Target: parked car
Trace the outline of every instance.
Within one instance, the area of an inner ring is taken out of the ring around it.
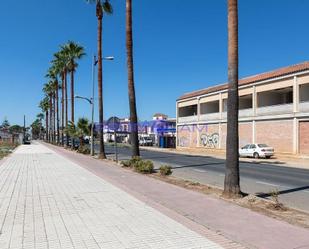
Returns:
[[[265,144],[248,144],[246,145],[240,149],[239,150],[239,156],[244,157],[251,157],[258,158],[262,157],[267,158],[267,159],[272,157],[273,155],[274,157],[274,148],[269,146]]]
[[[153,140],[149,137],[140,137],[139,140],[139,145],[142,146],[152,146],[153,144]]]

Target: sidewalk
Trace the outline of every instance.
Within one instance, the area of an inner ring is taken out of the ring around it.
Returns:
[[[20,146],[11,156],[0,162],[0,245],[0,249],[43,248],[56,249],[60,248],[89,249],[95,248],[118,249],[143,249],[160,248],[164,249],[207,248],[211,249],[232,248],[244,248],[223,236],[203,227],[151,200],[138,194],[139,199],[135,198],[130,190],[125,191],[105,179],[116,177],[127,180],[137,179],[136,187],[140,188],[140,183],[146,184],[149,178],[129,172],[122,174],[122,170],[97,160],[52,146],[48,148],[44,145],[35,143],[36,144]],[[160,196],[162,189],[155,189],[145,188]],[[71,161],[77,161],[89,170],[80,167]],[[163,183],[155,181],[158,187]],[[96,173],[99,177],[89,171]]]
[[[198,224],[210,230],[203,231],[213,242],[211,230],[214,238],[218,238],[214,235],[222,235],[220,239],[225,237],[238,242],[250,248],[277,249],[287,249],[298,248],[304,249],[309,248],[309,230],[294,226],[282,221],[276,220],[242,207],[196,192],[185,189],[142,175],[109,164],[86,156],[65,150],[61,148],[49,145],[50,148],[80,165],[101,178],[109,182],[127,192],[163,213],[181,222],[183,217],[195,222],[191,224]],[[236,248],[229,244],[224,248]]]

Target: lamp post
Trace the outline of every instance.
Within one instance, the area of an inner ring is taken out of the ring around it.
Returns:
[[[94,153],[94,145],[93,141],[94,141],[93,137],[94,131],[94,103],[93,98],[89,98],[81,96],[76,95],[75,98],[78,99],[82,99],[87,101],[91,106],[92,117],[91,120],[91,154],[93,157]]]
[[[95,55],[93,56],[92,71],[92,97],[90,98],[85,97],[76,95],[75,98],[82,99],[86,100],[91,106],[91,155],[94,156],[94,104],[95,86],[95,68],[98,62]],[[114,57],[112,56],[102,57],[103,60],[110,60],[110,61],[114,60]]]

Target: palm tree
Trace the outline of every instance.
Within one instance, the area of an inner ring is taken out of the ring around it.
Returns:
[[[47,77],[53,82],[54,90],[55,94],[53,95],[54,105],[54,122],[56,118],[56,125],[54,131],[57,135],[56,143],[57,142],[58,144],[60,140],[59,137],[59,83],[58,79],[59,69],[57,66],[53,65],[50,67],[46,76]]]
[[[75,71],[78,66],[78,65],[75,60],[78,60],[82,58],[82,57],[86,55],[83,47],[72,41],[69,41],[68,43],[63,46],[62,45],[62,49],[67,56],[67,63],[68,61],[67,67],[71,77],[71,122],[74,123],[74,97],[74,75]]]
[[[46,95],[42,101],[40,101],[39,107],[41,108],[42,112],[46,113],[45,114],[46,130],[46,139],[48,142],[49,138],[49,121],[48,123],[49,117],[49,99]]]
[[[79,138],[80,142],[80,143],[81,148],[84,144],[84,136],[90,135],[90,130],[91,132],[89,121],[87,118],[79,118],[78,122],[77,123],[77,134]]]
[[[238,0],[228,0],[228,92],[227,115],[227,131],[226,154],[226,168],[224,186],[224,195],[231,197],[236,197],[241,196],[240,184],[239,169],[239,157],[238,152],[239,148],[238,111],[239,107],[238,84]]]
[[[42,121],[44,118],[44,114],[42,113],[38,113],[40,114],[36,114],[38,115],[36,116],[38,121],[39,121],[40,126],[39,135],[39,139],[41,139],[42,135],[41,137],[42,127]]]
[[[67,91],[67,75],[68,67],[67,69],[68,60],[67,56],[63,50],[60,51],[54,54],[54,60],[52,61],[53,65],[57,68],[57,72],[59,73],[62,82],[61,87],[62,92],[61,97],[61,129],[62,133],[61,140],[62,145],[64,145],[64,129],[68,124],[68,112]],[[68,140],[67,138],[67,144],[65,145],[68,145]]]
[[[78,138],[80,142],[80,144],[81,148],[84,144],[84,136],[89,135],[90,133],[90,129],[89,120],[86,118],[79,118],[76,126],[73,122],[69,121],[68,125],[66,128],[66,133],[70,135],[70,137],[74,138]]]
[[[54,128],[55,120],[54,104],[55,94],[55,83],[52,81],[49,82],[44,85],[44,86],[43,90],[48,97],[49,101],[49,109],[50,107],[49,114],[49,141],[55,142],[55,136],[54,138],[55,132],[55,126]]]
[[[106,158],[104,146],[104,139],[103,134],[104,126],[103,121],[104,123],[103,114],[103,109],[102,76],[102,23],[103,15],[104,13],[108,14],[112,14],[113,10],[111,5],[108,0],[105,0],[103,3],[102,0],[87,0],[87,2],[94,3],[96,4],[96,15],[98,22],[98,45],[97,43],[98,49],[98,99],[99,119],[99,123],[100,121],[99,130],[99,139],[100,145],[99,158],[104,159]]]
[[[140,156],[138,137],[138,133],[137,120],[138,122],[136,107],[135,87],[134,84],[134,74],[133,53],[133,49],[132,26],[132,0],[126,0],[126,37],[127,57],[128,79],[128,86],[129,102],[130,112],[131,132],[131,136],[130,138],[132,146],[132,157]]]

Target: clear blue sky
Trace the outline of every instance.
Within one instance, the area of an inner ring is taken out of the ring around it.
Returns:
[[[226,0],[155,0],[134,0],[134,40],[135,72],[138,113],[140,120],[150,119],[153,113],[162,112],[172,117],[175,116],[175,101],[182,93],[225,82],[227,78],[227,21]],[[6,116],[11,123],[22,123],[23,114],[27,115],[28,119],[31,123],[39,111],[38,104],[42,96],[42,85],[47,81],[44,77],[53,53],[57,51],[59,45],[69,40],[73,40],[85,46],[88,55],[79,64],[76,76],[76,93],[89,96],[91,92],[91,56],[96,50],[96,27],[95,6],[86,4],[84,0],[26,0],[0,1],[0,28],[1,32],[0,47],[0,122]],[[240,73],[241,77],[308,60],[309,50],[309,33],[306,28],[309,21],[309,0],[239,0],[239,21]],[[105,118],[114,115],[124,117],[128,115],[127,81],[125,41],[125,0],[110,0],[114,7],[114,15],[106,17],[104,21],[104,54],[116,56],[115,62],[104,61],[104,90]],[[90,112],[88,104],[76,101],[76,116],[88,116]]]

